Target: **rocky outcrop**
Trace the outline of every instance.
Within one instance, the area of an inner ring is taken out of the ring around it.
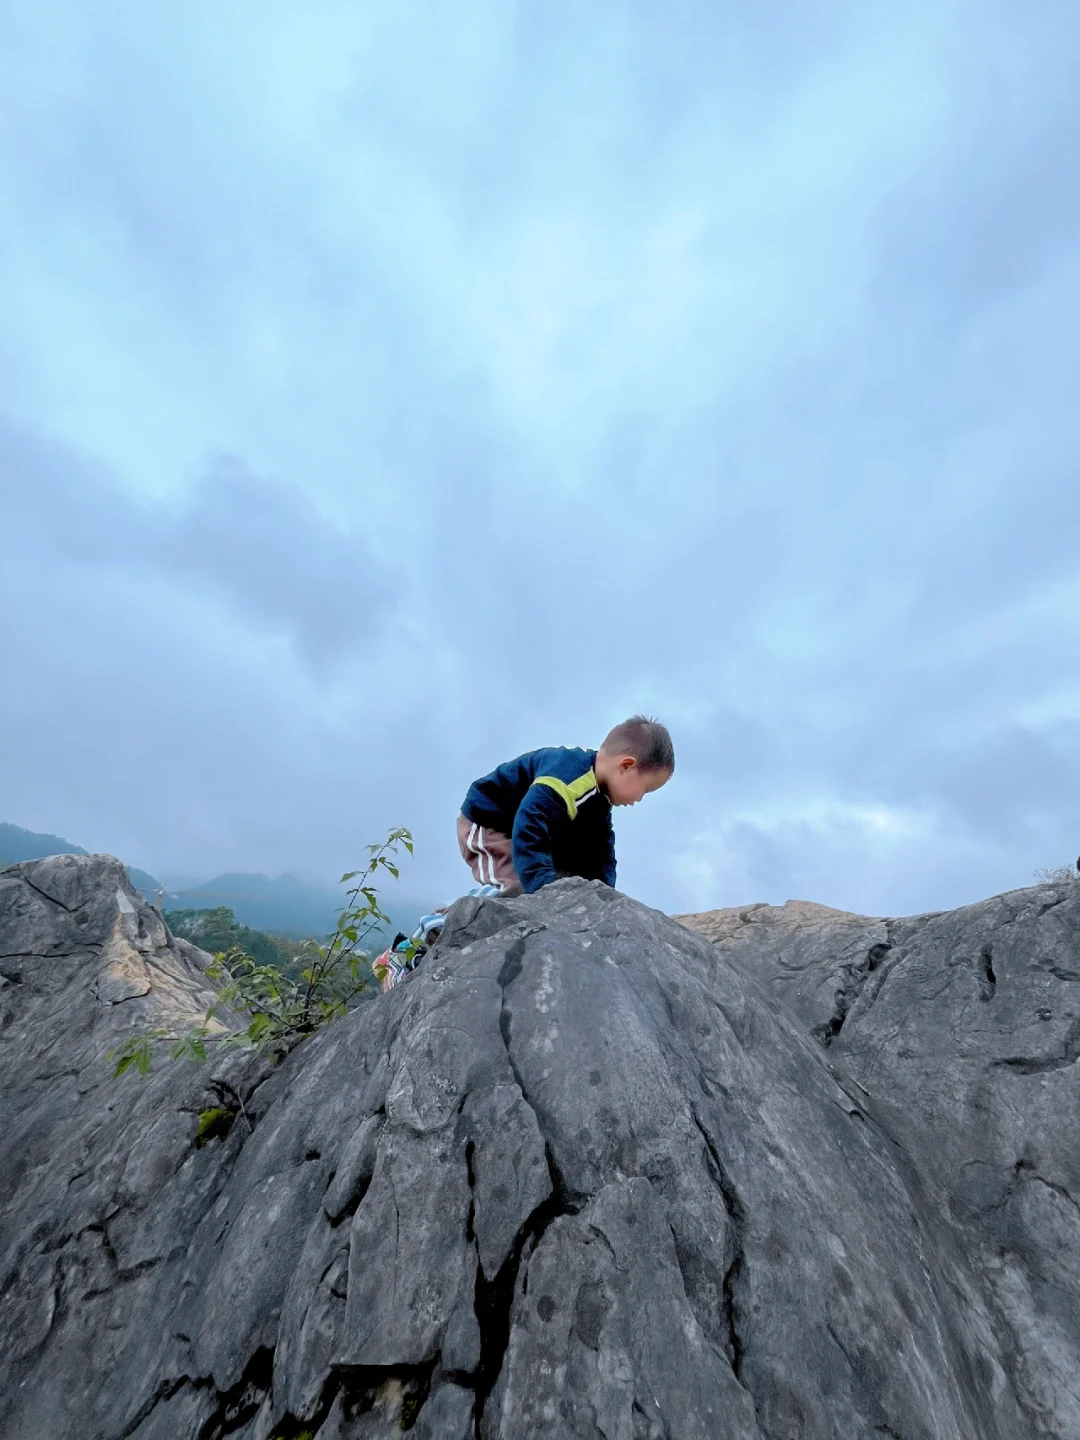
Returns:
[[[1080,882],[1068,880],[1013,892],[956,911],[880,921],[801,902],[727,910],[680,918],[715,943],[718,954],[784,1002],[828,1051],[828,1062],[857,1086],[863,1107],[891,1142],[898,1172],[922,1190],[944,1242],[963,1256],[984,1300],[997,1342],[983,1353],[995,1376],[991,1392],[1006,1386],[1027,1416],[1027,1435],[1080,1436],[1080,944]]]
[[[1080,1434],[1076,1394],[1080,1243],[1075,1130],[1076,1038],[1070,987],[1080,975],[1080,889],[1041,887],[948,915],[892,923],[784,906],[697,917],[709,939],[598,884],[565,880],[530,898],[457,902],[441,940],[410,982],[326,1028],[275,1068],[238,1052],[202,1068],[183,1062],[112,1080],[104,1052],[133,1024],[179,1027],[206,1009],[205,957],[171,938],[108,858],[57,857],[0,873],[1,1003],[0,1433],[6,1438],[360,1440],[410,1430],[427,1440],[536,1436],[700,1440],[1024,1440]]]

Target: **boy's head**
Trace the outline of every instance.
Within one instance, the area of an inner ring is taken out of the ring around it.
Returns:
[[[674,771],[674,752],[670,735],[666,727],[654,720],[637,715],[614,727],[604,740],[598,752],[594,769],[597,779],[613,805],[632,805],[665,784]]]

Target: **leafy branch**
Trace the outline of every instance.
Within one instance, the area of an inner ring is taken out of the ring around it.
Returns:
[[[176,1037],[161,1027],[131,1034],[108,1054],[117,1077],[131,1066],[144,1075],[150,1070],[156,1043],[171,1039],[169,1058],[206,1061],[209,1045],[250,1047],[280,1058],[317,1029],[346,1013],[370,985],[364,941],[391,921],[380,906],[376,884],[382,870],[398,880],[400,851],[413,854],[413,840],[407,828],[395,827],[383,842],[367,846],[368,860],[363,869],[345,873],[340,883],[352,883],[334,933],[323,945],[309,940],[299,954],[302,967],[298,981],[275,966],[261,963],[237,945],[217,954],[205,973],[216,989],[216,996],[201,1024]]]

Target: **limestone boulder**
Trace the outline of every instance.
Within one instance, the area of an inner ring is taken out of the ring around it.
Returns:
[[[1080,927],[1073,891],[1043,887],[944,916],[888,923],[813,909],[698,920],[704,936],[597,883],[565,879],[531,897],[458,901],[440,940],[410,981],[325,1028],[276,1066],[236,1051],[205,1066],[161,1060],[149,1075],[113,1078],[104,1052],[133,1024],[178,1027],[208,1004],[205,958],[174,941],[104,857],[62,857],[0,873],[2,1172],[0,1228],[0,1433],[9,1438],[353,1440],[412,1431],[431,1440],[588,1437],[592,1440],[930,1440],[1023,1440],[1080,1435],[1080,1410],[1068,1387],[1077,1367],[1078,1229],[1072,995]],[[226,1123],[199,1135],[208,1107],[226,1112]]]

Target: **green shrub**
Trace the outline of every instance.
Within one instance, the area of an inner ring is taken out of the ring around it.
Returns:
[[[352,883],[334,934],[323,945],[311,940],[299,951],[299,977],[260,961],[237,945],[217,954],[206,974],[216,988],[216,998],[200,1025],[177,1037],[160,1028],[131,1034],[108,1054],[117,1076],[133,1065],[144,1076],[150,1070],[156,1042],[171,1041],[170,1058],[206,1061],[209,1046],[245,1046],[281,1058],[308,1035],[349,1010],[371,986],[368,956],[361,948],[366,938],[391,923],[379,904],[375,882],[381,870],[398,879],[400,849],[413,853],[412,835],[406,828],[396,827],[382,843],[368,846],[369,859],[364,869],[345,874],[341,883]]]

